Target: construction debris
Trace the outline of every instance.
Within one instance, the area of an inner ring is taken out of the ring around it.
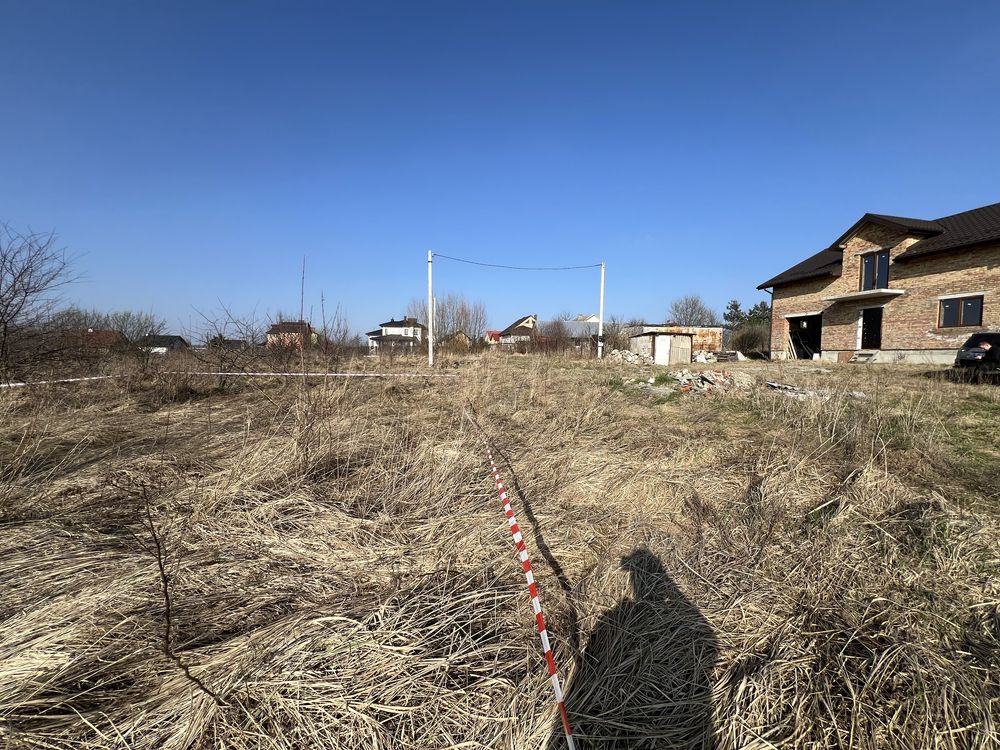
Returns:
[[[808,398],[828,398],[832,396],[834,392],[824,389],[817,390],[804,388],[797,386],[771,381],[767,381],[766,386],[781,393],[790,397],[803,399]],[[854,398],[862,399],[867,398],[866,393],[859,391],[850,391],[846,394]]]
[[[715,354],[715,361],[720,362],[744,361],[749,358],[740,351],[723,351]]]
[[[747,373],[718,370],[695,372],[688,369],[681,369],[669,373],[665,376],[643,380],[626,379],[624,385],[630,385],[647,394],[659,397],[669,396],[677,393],[688,394],[708,395],[725,392],[735,388],[742,389],[752,387],[756,381],[754,377]]]
[[[669,373],[678,382],[678,389],[682,392],[690,392],[707,394],[719,391],[725,391],[735,388],[746,388],[754,385],[755,381],[754,377],[746,373],[717,370],[698,372],[683,369]]]
[[[626,350],[612,349],[607,359],[613,362],[619,362],[629,364],[653,364],[653,358],[647,355],[639,354]]]

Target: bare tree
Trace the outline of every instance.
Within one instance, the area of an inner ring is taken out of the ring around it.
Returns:
[[[166,321],[151,311],[120,310],[111,312],[106,315],[106,326],[109,330],[120,331],[130,343],[136,343],[146,335],[163,333],[166,329]]]
[[[540,323],[538,333],[539,339],[539,343],[544,351],[551,352],[561,352],[568,348],[570,341],[570,337],[566,318],[557,317],[556,319]]]
[[[43,361],[57,345],[45,324],[59,301],[59,290],[73,279],[70,273],[69,260],[64,250],[56,247],[54,233],[35,233],[21,234],[7,225],[0,225],[0,379],[9,379],[16,371]]]
[[[722,324],[717,313],[703,301],[698,294],[690,294],[675,300],[671,303],[668,313],[669,319],[680,325],[691,326],[718,326]]]
[[[472,342],[479,342],[483,340],[488,326],[488,318],[485,306],[481,301],[469,302],[463,301],[463,307],[461,315],[462,323],[461,330],[464,330]]]
[[[428,323],[427,306],[427,300],[419,298],[412,298],[408,304],[405,312],[405,316],[414,318],[419,322],[426,325]],[[440,319],[440,311],[441,303],[439,299],[438,303],[439,317]],[[434,330],[437,332],[437,325]],[[434,322],[437,324],[438,319]]]
[[[628,326],[623,317],[615,315],[611,315],[604,325],[604,338],[606,350],[615,349],[629,349],[629,333],[627,327]]]
[[[436,299],[435,305],[434,334],[436,339],[443,339],[460,331],[464,332],[473,342],[480,341],[485,334],[488,322],[485,305],[479,301],[470,301],[460,294],[451,293]],[[413,299],[407,307],[406,314],[425,324],[428,320],[426,300]]]
[[[152,312],[125,310],[102,312],[95,309],[87,310],[73,306],[56,312],[49,319],[49,327],[57,331],[96,329],[121,332],[130,343],[135,343],[146,335],[163,333],[167,322]]]
[[[204,365],[218,372],[244,372],[256,370],[264,355],[264,349],[258,345],[264,338],[265,323],[258,317],[255,310],[244,316],[235,314],[232,308],[220,302],[220,310],[212,313],[197,311],[202,321],[201,330],[188,332],[193,340],[201,339],[205,344],[205,348],[192,350],[193,356]],[[219,389],[224,391],[228,384],[227,376],[219,375]]]

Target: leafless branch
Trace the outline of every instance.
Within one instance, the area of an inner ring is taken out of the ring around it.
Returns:
[[[163,653],[181,669],[186,678],[212,699],[218,706],[223,707],[227,704],[199,678],[191,672],[189,668],[173,650],[173,620],[171,586],[171,577],[167,569],[167,555],[163,541],[157,529],[153,518],[148,490],[145,486],[141,487],[146,525],[153,545],[147,548],[156,559],[164,605]]]

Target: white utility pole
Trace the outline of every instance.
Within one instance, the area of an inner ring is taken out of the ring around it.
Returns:
[[[432,283],[432,274],[433,252],[428,250],[428,274],[427,278],[428,284],[428,305],[427,303],[428,319],[427,323],[428,329],[428,366],[433,369],[434,359],[434,341],[433,337],[434,329],[434,303]]]
[[[601,271],[600,276],[600,290],[599,313],[599,323],[598,336],[597,353],[598,359],[602,359],[604,347],[603,335],[604,313],[605,276],[605,264],[602,260],[600,267]]]

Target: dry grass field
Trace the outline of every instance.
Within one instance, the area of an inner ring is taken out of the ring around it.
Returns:
[[[247,381],[221,387],[210,378],[147,374],[112,381],[0,391],[0,745],[11,748],[563,748],[527,595],[472,414],[491,437],[525,531],[580,746],[596,748],[994,748],[1000,746],[1000,440],[1000,387],[956,384],[912,368],[734,363],[759,384],[706,396],[654,397],[624,382],[653,369],[515,356],[462,360],[447,379]],[[760,386],[767,379],[823,390],[821,396],[798,398]]]

